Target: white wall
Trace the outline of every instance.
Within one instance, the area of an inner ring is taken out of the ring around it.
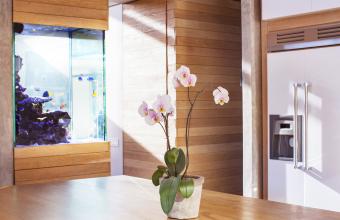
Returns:
[[[109,10],[109,29],[106,33],[106,97],[107,119],[107,140],[111,142],[111,175],[119,175],[123,174],[123,153],[122,116],[123,108],[122,101],[123,79],[122,75],[123,71],[122,52],[122,40],[123,42],[122,30],[123,26],[122,21],[122,5],[111,6]]]

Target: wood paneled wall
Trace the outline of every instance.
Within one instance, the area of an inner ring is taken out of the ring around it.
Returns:
[[[123,101],[124,161],[124,174],[146,178],[150,178],[155,169],[163,160],[163,155],[166,149],[165,138],[160,127],[147,125],[137,112],[139,106],[144,100],[151,104],[155,101],[157,94],[166,94],[166,88],[166,27],[165,22],[166,16],[165,12],[166,4],[166,0],[140,0],[123,6],[123,45],[124,56],[123,77],[124,84],[123,87]],[[172,13],[171,4],[169,4],[169,25],[173,24],[171,16]],[[169,43],[173,45],[173,38],[169,35]],[[176,134],[172,127],[172,135]],[[174,54],[170,55],[169,51],[170,57],[174,57]],[[172,65],[174,68],[174,59]]]
[[[131,2],[138,1],[136,0],[109,0],[109,5],[110,7],[113,6],[121,4],[125,4]]]
[[[175,5],[176,61],[178,66],[187,64],[198,77],[198,83],[192,95],[199,90],[204,89],[204,93],[199,99],[193,113],[190,143],[191,159],[190,174],[206,176],[205,188],[229,193],[242,194],[242,93],[240,85],[241,75],[241,23],[240,2],[227,0],[223,1],[185,0],[176,0]],[[176,123],[177,133],[177,145],[182,147],[185,143],[185,117],[188,110],[187,97],[184,89],[179,89],[177,93],[177,119]],[[222,107],[214,104],[212,94],[213,89],[219,86],[223,86],[229,90],[231,99],[230,103]]]
[[[199,100],[193,113],[190,144],[191,157],[190,174],[206,176],[205,188],[213,190],[238,194],[242,194],[242,94],[240,85],[241,69],[241,23],[240,2],[229,0],[215,0],[211,1],[199,0],[168,0],[168,19],[169,23],[168,34],[169,45],[168,50],[169,72],[173,72],[176,68],[183,64],[189,66],[193,72],[197,74],[199,82],[194,91],[206,89]],[[165,0],[139,0],[139,1],[124,5],[123,17],[124,27],[124,149],[124,173],[128,175],[150,178],[155,168],[163,159],[163,154],[165,150],[165,142],[161,129],[157,127],[148,127],[138,114],[137,109],[143,99],[152,104],[154,96],[165,92],[166,79],[165,66]],[[171,95],[176,98],[176,118],[172,123],[173,145],[184,146],[185,120],[188,109],[186,94],[184,89],[173,91],[169,85]],[[218,86],[225,86],[230,92],[232,102],[222,107],[213,104],[212,90]]]
[[[16,185],[27,184],[55,181],[86,178],[95,177],[110,176],[110,144],[107,142],[97,142],[99,143],[77,144],[69,144],[50,146],[45,146],[21,148],[15,148],[15,181]]]
[[[86,28],[106,30],[108,27],[108,0],[13,0],[13,16],[14,22],[47,25]]]
[[[0,188],[4,186],[8,186],[13,184],[13,125],[12,121],[13,117],[13,96],[12,92],[13,90],[12,55],[12,0],[1,0],[0,3],[0,63],[0,89],[1,93],[0,106],[0,132],[1,136],[0,141]]]

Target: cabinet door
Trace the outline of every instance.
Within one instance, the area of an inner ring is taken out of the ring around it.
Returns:
[[[324,48],[304,50],[307,52],[304,58],[300,61],[305,63],[306,73],[306,80],[311,84],[308,102],[309,111],[307,135],[308,139],[307,150],[309,170],[305,172],[305,205],[311,207],[331,210],[340,211],[340,68],[339,63],[340,51],[340,47],[329,47]]]
[[[317,11],[329,9],[336,8],[340,7],[340,0],[312,0],[312,11]]]
[[[294,112],[293,84],[297,82],[302,82],[305,77],[305,69],[306,63],[303,62],[305,54],[305,51],[296,51],[273,53],[268,54],[268,110],[269,114],[288,116],[293,116]],[[294,165],[292,161],[284,161],[272,160],[268,158],[268,196],[269,200],[288,203],[291,204],[304,205],[304,173],[299,169],[294,169]],[[303,93],[300,88],[299,93],[299,100],[303,99]],[[303,107],[301,104],[298,114],[303,115]]]
[[[262,0],[262,19],[264,20],[281,17],[300,14],[307,13],[311,11],[311,0]],[[319,0],[322,1],[324,0]]]

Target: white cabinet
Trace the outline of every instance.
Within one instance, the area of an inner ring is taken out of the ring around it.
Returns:
[[[340,7],[340,0],[312,0],[312,11],[317,11],[329,9],[336,8]]]
[[[262,19],[264,20],[282,17],[300,14],[307,13],[311,11],[311,0],[262,0]],[[325,1],[323,0],[318,0],[321,1]]]
[[[331,9],[340,7],[340,0],[262,0],[262,19],[265,20],[284,17],[289,16],[302,14]]]

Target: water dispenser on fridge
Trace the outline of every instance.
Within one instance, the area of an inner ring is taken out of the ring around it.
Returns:
[[[294,155],[294,123],[293,116],[270,115],[270,159],[280,160],[293,161]],[[297,130],[298,137],[297,137],[300,144],[298,146],[302,146],[301,142],[302,138],[301,139],[302,131],[301,133],[302,125],[302,116],[298,116],[297,124],[298,132]],[[297,156],[299,162],[302,160],[301,153]],[[301,152],[301,150],[297,151]]]

